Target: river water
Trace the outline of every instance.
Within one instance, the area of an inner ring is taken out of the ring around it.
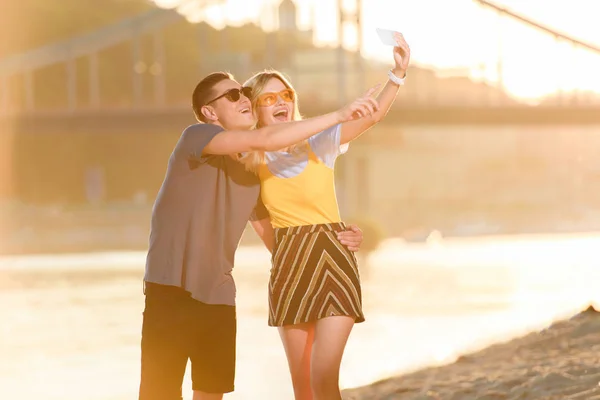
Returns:
[[[600,265],[596,249],[600,247],[600,234],[515,236],[442,240],[428,243],[409,244],[390,239],[363,263],[364,307],[367,321],[356,326],[349,341],[342,366],[341,385],[345,388],[354,387],[396,374],[429,365],[451,362],[460,354],[546,326],[553,320],[571,315],[592,303],[600,304]],[[123,400],[136,398],[139,381],[139,344],[143,299],[141,282],[145,254],[141,252],[102,253],[1,257],[0,267],[0,398],[26,400],[42,398],[49,400]],[[269,266],[269,254],[259,247],[241,247],[237,253],[235,275],[238,288],[238,367],[235,393],[225,399],[292,399],[292,394],[284,353],[275,329],[267,327],[267,305],[266,288]],[[189,375],[184,380],[184,399],[191,399]]]

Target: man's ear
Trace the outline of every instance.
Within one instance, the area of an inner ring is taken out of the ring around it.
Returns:
[[[211,121],[213,122],[218,120],[218,118],[213,107],[209,106],[204,106],[201,108],[201,112],[206,119],[207,121]]]

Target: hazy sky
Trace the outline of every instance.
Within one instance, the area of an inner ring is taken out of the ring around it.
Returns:
[[[457,72],[466,71],[473,76],[495,81],[498,76],[498,57],[502,55],[503,81],[506,89],[519,96],[535,98],[560,89],[566,90],[579,89],[600,91],[600,55],[574,49],[563,43],[557,43],[553,38],[506,18],[500,18],[491,10],[482,8],[473,0],[363,0],[363,52],[365,56],[391,60],[390,49],[380,44],[375,32],[375,27],[386,27],[401,31],[411,45],[413,63]],[[575,0],[563,1],[541,0],[497,0],[496,3],[581,40],[600,46],[600,31],[597,27],[597,11],[600,7],[598,0]],[[280,0],[154,0],[160,6],[188,3],[188,7],[182,10],[191,19],[207,21],[218,28],[227,23],[235,25],[250,21],[261,22],[266,28],[273,25],[268,13]],[[299,13],[298,21],[301,27],[309,26],[314,15],[315,25],[315,39],[318,44],[335,44],[337,40],[336,8],[337,0],[295,0]],[[212,4],[199,13],[197,3]],[[352,8],[355,0],[346,0],[346,5]]]

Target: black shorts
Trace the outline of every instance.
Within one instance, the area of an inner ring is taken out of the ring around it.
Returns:
[[[234,306],[206,304],[193,299],[189,293],[177,287],[146,283],[141,345],[141,376],[139,400],[182,400],[182,383],[188,359],[191,360],[192,389],[208,393],[227,393],[234,391],[236,344],[236,312]]]

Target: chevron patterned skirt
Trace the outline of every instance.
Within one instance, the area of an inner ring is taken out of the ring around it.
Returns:
[[[275,247],[273,251],[271,275],[269,285],[269,326],[295,325],[308,322],[331,316],[353,316],[357,323],[365,320],[362,310],[362,298],[358,267],[355,255],[337,240],[336,233],[346,229],[344,223],[333,223],[275,229]]]

